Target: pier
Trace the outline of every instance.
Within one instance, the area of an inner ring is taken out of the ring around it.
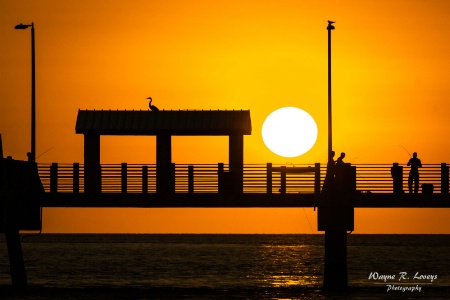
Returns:
[[[42,230],[42,208],[49,207],[77,208],[86,207],[188,208],[270,208],[309,207],[317,210],[318,230],[325,231],[324,288],[328,290],[344,290],[347,286],[347,232],[354,231],[354,208],[450,208],[449,185],[449,167],[446,163],[425,165],[421,170],[422,190],[416,194],[407,193],[406,172],[399,163],[354,165],[346,164],[335,173],[331,189],[325,192],[323,188],[328,168],[318,163],[303,165],[243,164],[244,135],[251,134],[250,111],[235,110],[231,111],[102,111],[83,111],[79,110],[75,133],[84,134],[84,163],[63,164],[59,163],[42,164],[31,161],[20,161],[1,155],[0,167],[1,183],[0,196],[2,216],[0,230],[6,234],[13,286],[20,288],[28,286],[19,235],[19,230]],[[215,164],[176,164],[172,162],[171,139],[172,135],[214,135],[229,136],[229,163],[219,162]],[[100,139],[101,135],[156,135],[156,164],[137,165],[124,162],[116,164],[100,164]]]
[[[45,193],[41,195],[39,203],[43,207],[136,207],[140,208],[161,207],[215,207],[219,208],[246,207],[318,207],[320,192],[327,168],[319,163],[298,166],[274,165],[270,163],[243,165],[243,190],[237,197],[226,189],[225,175],[229,169],[228,163],[190,165],[186,164],[171,164],[174,175],[173,193],[167,194],[157,193],[156,178],[156,164],[145,165],[129,164],[125,163],[100,165],[101,175],[100,193],[89,194],[85,192],[85,184],[84,165],[79,163],[67,164],[51,163],[53,164],[38,164],[38,171]],[[402,167],[395,163],[390,165],[378,164],[353,165],[356,169],[356,189],[352,197],[353,207],[358,208],[442,208],[450,207],[448,165],[445,163],[424,165],[421,171],[421,183],[434,186],[431,194],[427,191],[409,195],[407,183],[407,172],[402,172],[402,193],[394,193],[394,182],[391,171]]]

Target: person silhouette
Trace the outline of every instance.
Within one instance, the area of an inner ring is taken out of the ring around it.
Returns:
[[[331,169],[333,169],[335,165],[334,157],[335,155],[335,151],[331,151],[328,158],[327,167],[331,167]]]
[[[343,159],[345,158],[345,154],[343,151],[340,156],[337,160],[336,162],[336,166],[337,168],[342,167],[342,166],[344,163]]]
[[[335,184],[338,189],[341,189],[344,183],[345,179],[344,174],[344,170],[345,164],[343,160],[345,158],[345,154],[346,153],[342,152],[341,153],[337,160],[336,159],[335,176]]]
[[[328,192],[332,191],[334,186],[335,166],[334,155],[335,157],[335,151],[331,151],[329,154],[326,173],[324,183],[322,188],[322,192],[328,193]]]
[[[409,192],[411,195],[412,191],[412,184],[414,180],[414,193],[416,194],[418,193],[419,183],[419,172],[417,168],[422,167],[421,160],[417,158],[417,154],[415,151],[412,158],[408,161],[407,166],[411,166],[411,169],[409,174],[408,181]]]

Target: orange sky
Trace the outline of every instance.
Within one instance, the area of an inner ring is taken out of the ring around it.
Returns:
[[[36,30],[37,152],[40,162],[83,163],[83,137],[73,132],[78,109],[147,109],[146,97],[152,96],[159,109],[251,109],[253,135],[245,137],[244,163],[278,163],[311,164],[325,161],[327,148],[327,19],[336,21],[333,39],[333,149],[347,152],[347,161],[355,163],[406,163],[409,157],[401,146],[418,153],[423,163],[450,163],[450,141],[447,137],[450,88],[450,41],[448,37],[450,1],[137,1],[19,1],[5,0],[0,2],[0,125],[5,155],[24,160],[30,144],[30,32],[13,30],[15,24],[34,22]],[[182,210],[76,210],[46,209],[44,213],[44,232],[110,231],[117,232],[311,232],[308,220],[316,233],[316,214],[312,209]],[[317,122],[319,133],[316,145],[307,153],[299,157],[286,159],[275,155],[266,148],[261,137],[261,124],[270,112],[284,106],[296,106],[310,113]],[[450,233],[450,210],[360,210],[356,212],[356,233],[397,232]],[[155,137],[102,137],[102,163],[155,163]],[[173,163],[227,163],[227,138],[175,138],[173,142]]]

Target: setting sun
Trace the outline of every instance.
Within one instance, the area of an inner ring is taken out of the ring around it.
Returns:
[[[295,107],[284,107],[274,111],[266,118],[262,127],[262,135],[265,145],[273,152],[278,155],[285,157],[297,157],[309,151],[314,145],[316,141],[318,133],[317,125],[311,115],[305,111]]]

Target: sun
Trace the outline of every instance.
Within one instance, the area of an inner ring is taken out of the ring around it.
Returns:
[[[283,107],[272,112],[265,120],[262,127],[262,137],[265,144],[272,152],[280,156],[287,157],[297,157],[309,151],[314,145],[316,141],[318,133],[318,128],[312,116],[305,111],[295,107]]]

